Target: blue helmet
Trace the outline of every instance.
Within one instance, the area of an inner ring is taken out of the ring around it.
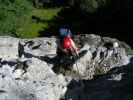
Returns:
[[[72,34],[70,30],[71,29],[65,28],[61,28],[59,29],[60,37],[64,37],[70,35],[71,37]]]

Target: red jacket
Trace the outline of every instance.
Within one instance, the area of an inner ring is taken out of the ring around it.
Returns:
[[[65,36],[63,40],[62,45],[63,49],[71,49],[72,47],[72,40],[70,36]]]

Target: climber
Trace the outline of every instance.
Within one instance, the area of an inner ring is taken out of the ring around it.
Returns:
[[[76,55],[77,57],[78,53],[77,48],[74,42],[71,37],[72,35],[71,31],[69,30],[71,29],[65,28],[60,28],[59,30],[60,36],[59,34],[58,48],[60,54],[62,51],[63,55],[64,53],[67,54]]]

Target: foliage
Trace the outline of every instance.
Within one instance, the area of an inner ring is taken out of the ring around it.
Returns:
[[[56,8],[52,9],[50,8],[46,8],[48,9],[35,9],[32,13],[32,15],[37,17],[43,20],[47,20],[48,21],[52,19],[53,19],[53,17],[57,16],[57,14],[60,10],[60,8]]]
[[[20,28],[26,23],[24,22],[29,23],[30,21],[30,17],[29,15],[33,8],[31,4],[26,0],[0,0],[0,17],[1,15],[0,20],[0,35],[9,35],[14,36],[21,37],[18,30],[22,29]]]
[[[44,28],[48,27],[49,21],[53,19],[56,15],[59,10],[60,9],[38,9],[34,7],[31,1],[35,1],[33,0],[4,0],[0,0],[0,35],[8,35],[16,37],[27,38],[37,37],[39,35],[39,31],[44,29]],[[33,19],[33,16],[41,20],[39,22]]]
[[[91,13],[97,11],[98,9],[99,8],[106,5],[109,0],[81,0],[81,6],[80,4],[81,9],[85,10],[86,11]]]
[[[54,7],[58,7],[62,5],[63,6],[62,4],[65,4],[67,2],[64,2],[68,0],[30,0],[35,7],[36,8],[41,8],[46,7],[47,8]]]
[[[30,20],[32,20],[32,22],[26,24],[26,22],[21,29],[20,31],[19,29],[19,33],[24,35],[20,37],[25,37],[30,38],[37,37],[39,35],[39,31],[41,31],[47,28],[51,20],[56,16],[58,11],[60,10],[58,9],[34,9],[32,12],[32,16],[31,14],[32,18],[34,16],[36,19],[31,18]]]
[[[98,9],[99,8],[104,6],[110,2],[110,0],[69,0],[69,4],[76,7],[77,6],[79,6],[80,9],[87,12],[92,13],[97,11]]]

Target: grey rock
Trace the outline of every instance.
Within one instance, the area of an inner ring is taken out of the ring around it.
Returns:
[[[111,69],[117,66],[118,67],[125,65],[129,63],[129,58],[127,53],[124,47],[121,46],[120,41],[106,37],[102,37],[91,34],[90,35],[86,35],[80,38],[79,37],[80,42],[81,42],[84,41],[84,43],[84,44],[81,48],[79,52],[80,53],[85,50],[87,51],[87,53],[76,61],[74,65],[73,63],[72,69],[77,72],[78,72],[79,76],[83,78],[84,79],[92,79],[94,75],[101,74],[108,72]],[[75,41],[77,41],[76,39]],[[99,71],[101,72],[98,72]]]
[[[0,90],[6,91],[5,92],[0,94],[0,96],[1,100],[60,100],[58,99],[62,97],[61,96],[66,92],[66,85],[65,78],[61,75],[56,75],[46,64],[46,63],[41,62],[36,59],[32,59],[32,64],[29,64],[29,66],[26,73],[23,73],[21,69],[19,69],[20,71],[17,70],[13,71],[14,69],[7,65],[2,66],[2,67],[0,70],[1,75],[0,76],[0,82],[1,80],[0,86]]]
[[[119,67],[113,68],[107,73],[100,76],[94,77],[94,79],[92,80],[79,80],[81,81],[73,80],[71,81],[68,86],[68,90],[65,95],[66,99],[71,100],[119,100],[117,99],[124,100],[132,100],[133,98],[133,79],[132,80],[133,74],[133,57],[132,57],[129,64]]]
[[[1,63],[0,72],[0,100],[58,100],[63,96],[67,89],[66,87],[67,83],[66,84],[65,77],[61,74],[58,75],[52,71],[52,65],[48,65],[45,61],[42,60],[42,57],[46,55],[55,56],[56,54],[56,39],[54,38],[45,38],[43,39],[41,38],[25,40],[27,39],[20,39],[9,37],[1,37],[0,40],[0,46],[1,44],[0,51],[0,65]]]
[[[18,57],[18,45],[19,39],[11,37],[0,37],[0,58],[2,58],[6,60],[9,59],[17,59]]]
[[[32,55],[37,56],[38,56],[53,55],[51,54],[56,55],[56,50],[57,46],[56,42],[56,38],[37,38],[35,39],[31,39],[27,40],[25,39],[21,40],[19,44],[21,48],[22,47],[23,47],[23,51],[20,51],[25,55],[23,56],[31,57]]]
[[[57,50],[57,46],[58,46],[56,37],[48,38],[23,39],[21,39],[10,37],[0,37],[0,100],[60,100],[61,97],[64,97],[68,99],[77,100],[97,100],[97,96],[99,100],[106,100],[115,94],[110,94],[111,88],[122,86],[125,86],[119,82],[124,79],[124,84],[126,84],[124,78],[126,79],[124,75],[127,74],[130,80],[130,75],[133,70],[127,71],[131,62],[131,56],[132,49],[126,44],[122,43],[116,39],[106,37],[102,37],[95,35],[91,34],[89,35],[82,35],[78,38],[74,35],[74,40],[79,48],[79,56],[75,58],[72,56],[65,57],[67,56],[65,55],[60,56],[56,54]],[[96,76],[99,75],[104,75],[98,79]],[[114,69],[118,69],[115,71],[110,71]],[[114,83],[118,81],[118,85]],[[108,90],[109,87],[109,92]],[[116,95],[117,96],[120,94]],[[115,99],[110,99],[113,100]]]

